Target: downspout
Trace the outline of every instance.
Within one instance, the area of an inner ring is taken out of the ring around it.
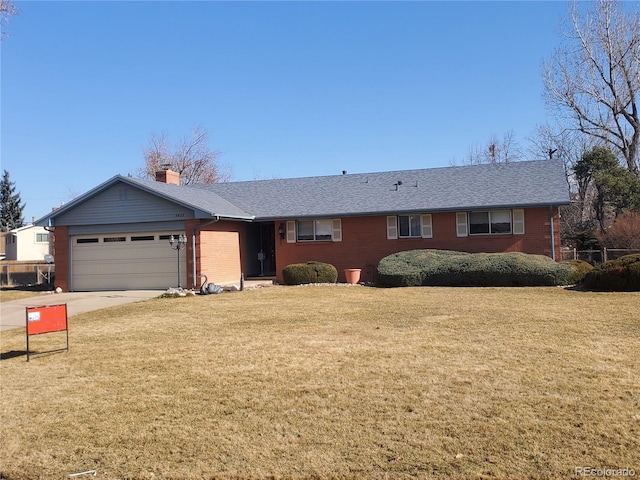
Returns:
[[[197,273],[196,268],[196,239],[195,234],[198,229],[211,225],[219,221],[220,217],[216,214],[213,219],[203,224],[200,224],[193,227],[191,232],[192,242],[192,262],[193,280],[192,284],[194,289],[198,288],[196,273]]]
[[[551,204],[549,208],[550,210],[550,230],[551,252],[551,257],[554,261],[556,259],[555,252],[555,243],[554,226],[554,222],[553,207]]]

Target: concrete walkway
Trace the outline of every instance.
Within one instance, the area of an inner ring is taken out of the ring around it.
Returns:
[[[31,297],[0,303],[0,331],[26,326],[26,315],[25,308],[28,307],[67,304],[67,316],[71,316],[86,312],[145,300],[163,295],[164,290],[129,290],[124,291],[80,292],[75,292],[55,294],[51,293],[42,293]]]

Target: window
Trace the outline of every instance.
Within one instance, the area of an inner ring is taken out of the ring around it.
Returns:
[[[399,215],[398,218],[399,236],[400,238],[413,237],[421,237],[421,223],[419,215]]]
[[[494,234],[507,234],[511,233],[511,210],[491,210],[493,211],[477,212],[469,212],[469,235]]]
[[[48,243],[49,241],[49,234],[47,233],[36,233],[36,243]]]
[[[516,234],[524,234],[524,211],[520,209],[512,210],[501,209],[503,210],[478,211],[466,212],[460,212],[456,214],[458,236],[467,236],[465,223],[468,217],[468,235]]]
[[[311,220],[286,221],[286,233],[287,243],[322,241],[329,241],[338,242],[342,240],[341,223],[341,219],[317,219]]]
[[[324,219],[322,220],[301,220],[297,222],[298,231],[297,238],[298,241],[332,241],[332,221]]]
[[[154,235],[146,235],[144,236],[133,236],[131,237],[131,241],[152,241],[155,239]]]
[[[103,242],[107,243],[120,242],[124,242],[126,241],[126,237],[105,237],[103,240]]]
[[[490,229],[489,212],[469,212],[469,232],[471,235],[478,234],[486,234],[490,233]]]
[[[76,240],[77,245],[78,244],[91,243],[98,243],[100,239],[96,238],[80,238]]]
[[[431,214],[406,214],[408,215],[387,216],[387,239],[408,238],[432,238],[432,219]]]

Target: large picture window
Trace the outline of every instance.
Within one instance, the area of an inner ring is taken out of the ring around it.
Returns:
[[[323,219],[321,220],[302,220],[298,221],[298,230],[297,241],[332,241],[332,220]]]
[[[508,234],[512,233],[511,220],[511,210],[492,210],[490,211],[474,211],[469,213],[469,235],[495,234]]]

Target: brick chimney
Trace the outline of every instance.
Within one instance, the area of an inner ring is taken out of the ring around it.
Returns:
[[[163,183],[171,184],[180,185],[180,173],[168,169],[160,171],[156,172],[156,178],[155,176],[156,181]]]

